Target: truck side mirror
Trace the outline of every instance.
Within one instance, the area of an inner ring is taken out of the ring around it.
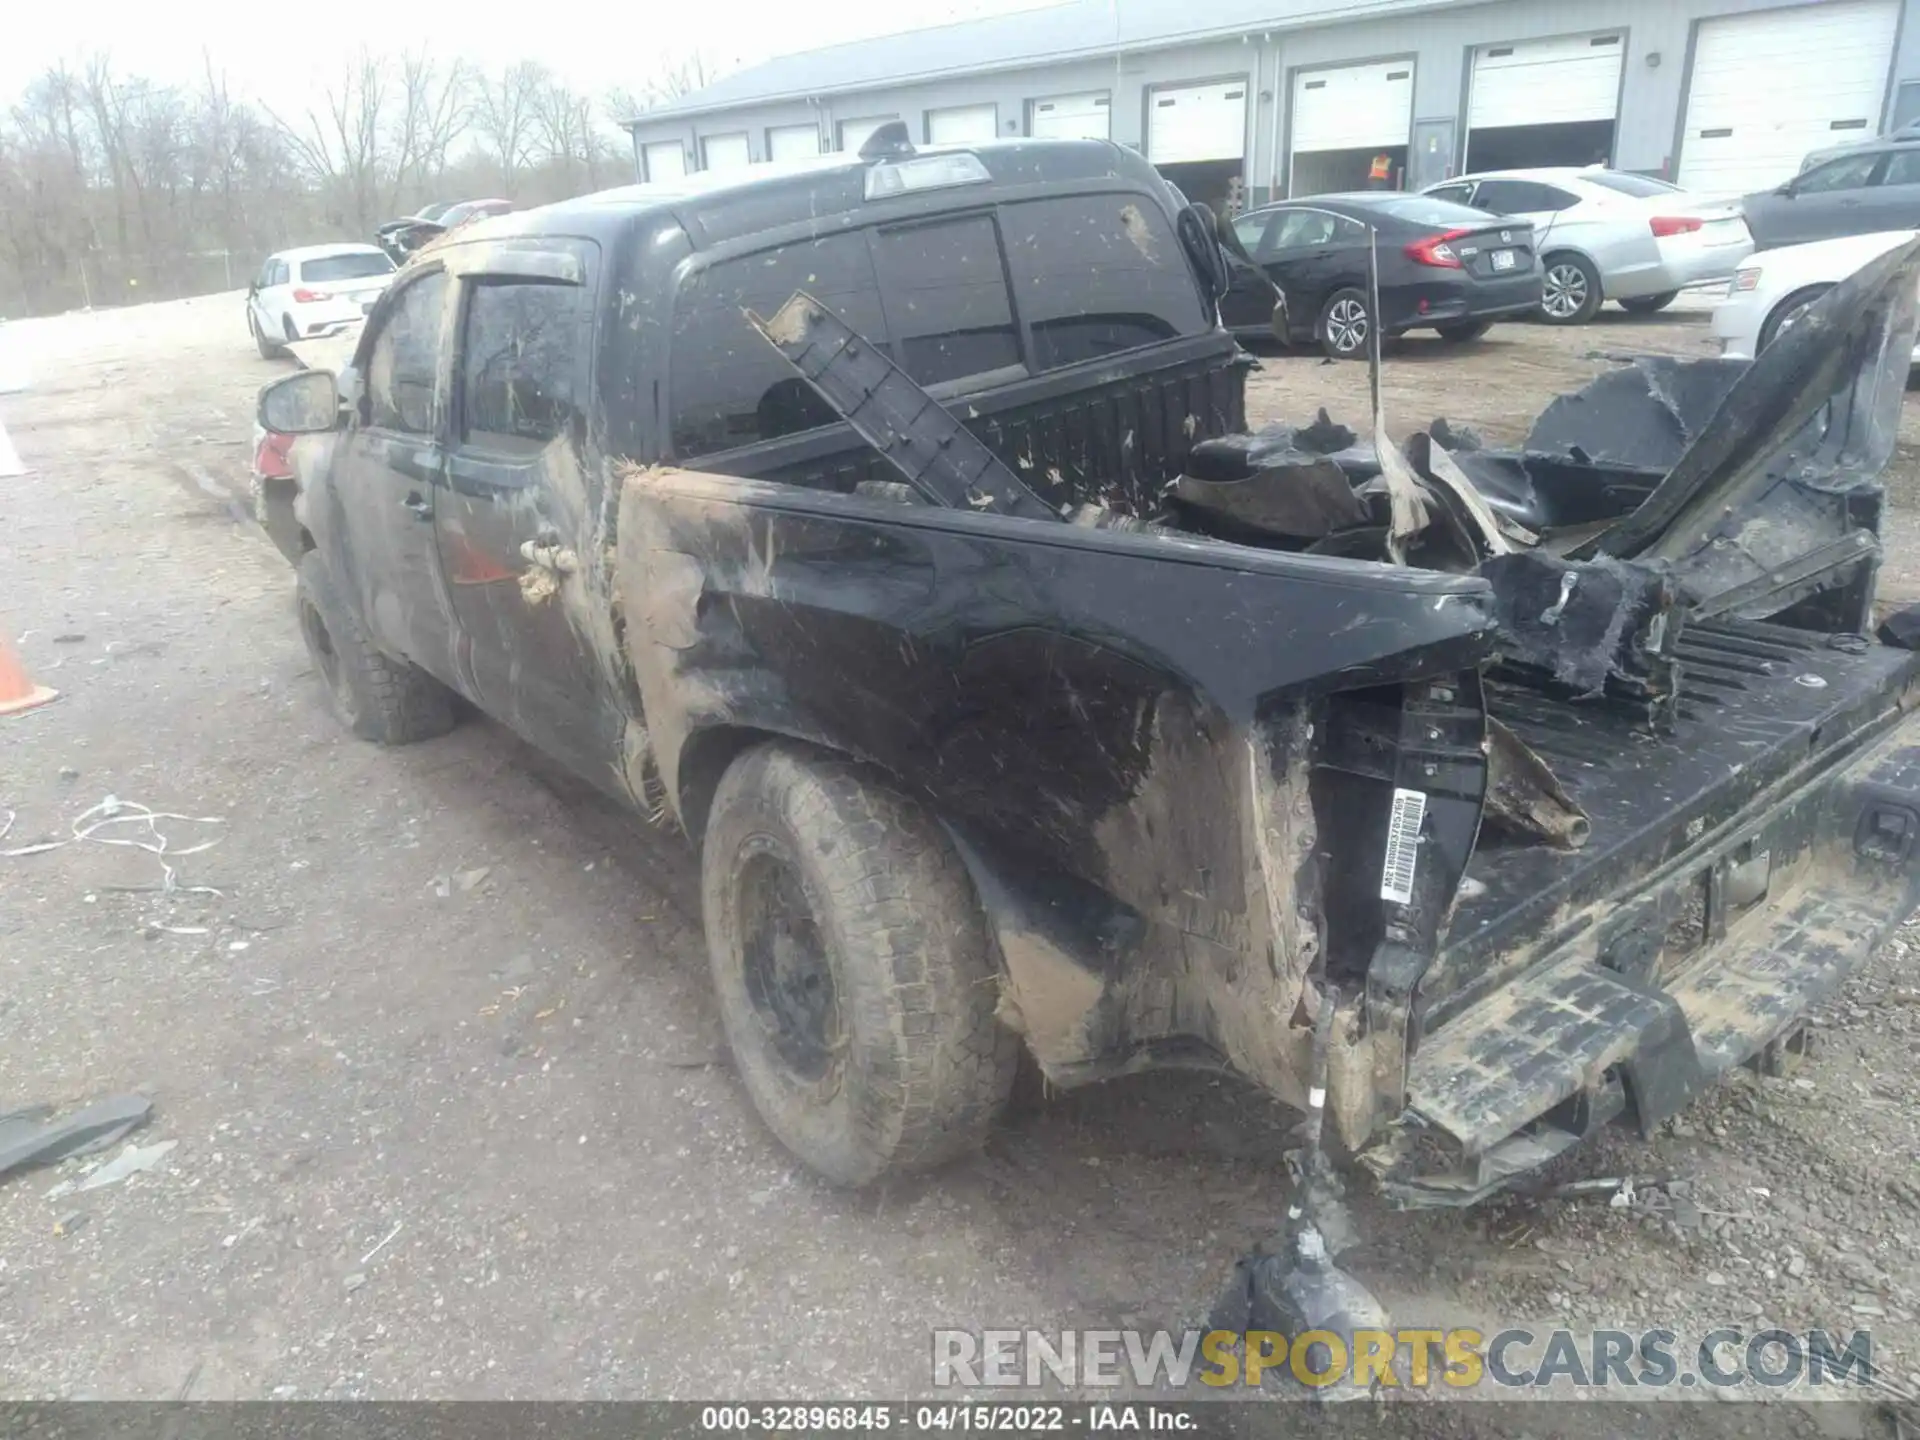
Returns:
[[[260,390],[257,405],[257,419],[262,429],[275,433],[293,435],[331,432],[337,427],[340,403],[337,384],[332,371],[308,370],[273,381]]]

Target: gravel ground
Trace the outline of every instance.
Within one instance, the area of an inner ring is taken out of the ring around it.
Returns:
[[[161,822],[174,850],[217,835],[215,848],[171,860],[184,891],[161,893],[159,856],[89,843],[0,862],[0,1109],[139,1091],[157,1103],[140,1143],[178,1142],[158,1168],[114,1188],[50,1196],[80,1164],[0,1184],[0,1395],[149,1398],[815,1396],[925,1392],[934,1326],[1183,1326],[1202,1317],[1232,1258],[1272,1226],[1283,1189],[1284,1114],[1233,1084],[1184,1076],[1144,1077],[1057,1099],[1008,1125],[980,1160],[877,1194],[846,1196],[809,1180],[760,1127],[729,1069],[708,992],[692,858],[485,721],[423,746],[385,752],[347,738],[326,715],[292,619],[290,571],[244,514],[252,391],[278,368],[254,357],[234,295],[7,327],[31,355],[34,389],[0,403],[30,476],[0,481],[0,606],[34,676],[65,691],[59,704],[0,723],[0,824],[17,811],[6,846],[55,838],[107,795],[219,824]],[[1362,1213],[1373,1240],[1352,1264],[1407,1322],[1871,1327],[1887,1375],[1920,1387],[1919,992],[1911,930],[1876,957],[1823,1015],[1819,1050],[1798,1079],[1731,1083],[1648,1144],[1623,1133],[1580,1156],[1574,1173],[1681,1176],[1633,1206],[1516,1200],[1463,1215]],[[1703,308],[1570,330],[1505,326],[1468,351],[1412,339],[1389,362],[1386,395],[1397,432],[1444,414],[1508,441],[1552,394],[1598,371],[1595,349],[1706,353]],[[1270,355],[1249,394],[1254,418],[1363,415],[1364,370]],[[1911,516],[1920,512],[1920,407],[1911,404],[1894,468],[1887,593],[1920,598]]]

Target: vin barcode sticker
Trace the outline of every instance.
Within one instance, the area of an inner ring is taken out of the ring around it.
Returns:
[[[1380,895],[1382,899],[1404,905],[1411,904],[1418,856],[1418,846],[1427,798],[1423,792],[1395,788],[1385,853]]]

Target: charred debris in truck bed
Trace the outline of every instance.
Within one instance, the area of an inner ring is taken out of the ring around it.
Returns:
[[[800,293],[759,328],[805,379],[901,474],[903,484],[867,489],[885,498],[1164,535],[1202,536],[1249,546],[1481,575],[1492,591],[1491,671],[1564,700],[1624,705],[1651,731],[1670,732],[1685,679],[1675,651],[1688,620],[1767,618],[1840,636],[1868,633],[1884,496],[1878,482],[1896,437],[1905,368],[1888,362],[1914,333],[1920,244],[1905,245],[1863,268],[1755,361],[1638,357],[1547,406],[1518,450],[1488,449],[1473,430],[1440,420],[1395,450],[1377,410],[1366,439],[1322,412],[1307,426],[1278,425],[1201,442],[1153,511],[1131,514],[1125,500],[1051,507],[951,414],[820,302]],[[1545,764],[1497,721],[1492,724],[1488,822],[1522,837],[1569,848],[1584,840],[1585,821]]]

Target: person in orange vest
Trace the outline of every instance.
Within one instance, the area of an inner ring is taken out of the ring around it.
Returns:
[[[1391,188],[1391,157],[1384,153],[1379,153],[1372,158],[1368,180],[1368,188],[1372,190],[1383,190]]]

